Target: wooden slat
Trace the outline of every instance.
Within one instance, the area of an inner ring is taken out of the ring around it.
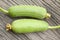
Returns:
[[[33,33],[21,34],[17,34],[11,31],[7,32],[5,29],[5,25],[8,23],[10,23],[14,20],[16,20],[14,17],[14,19],[10,17],[7,15],[6,15],[2,12],[0,12],[0,40],[60,40],[60,29],[54,30],[48,30],[44,32],[39,32]],[[41,6],[47,9],[48,13],[49,13],[53,16],[49,19],[45,19],[45,22],[46,20],[49,24],[49,25],[53,26],[54,25],[59,25],[60,23],[60,0],[0,0],[0,7],[4,8],[4,9],[8,10],[9,7],[13,5],[22,5],[20,4],[25,5],[32,5]]]

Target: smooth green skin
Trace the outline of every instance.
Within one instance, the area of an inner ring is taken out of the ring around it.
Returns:
[[[14,32],[19,33],[26,33],[33,32],[46,31],[47,30],[49,25],[48,24],[47,22],[41,20],[29,19],[21,19],[13,21],[11,25],[13,27],[11,27]]]
[[[16,6],[13,6],[8,9],[8,14],[13,17],[20,17],[18,16],[22,17],[20,16],[32,17],[42,19],[46,17],[47,12],[45,8],[37,6],[27,5],[20,5]]]

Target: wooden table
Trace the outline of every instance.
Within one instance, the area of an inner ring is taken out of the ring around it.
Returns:
[[[33,33],[21,34],[17,34],[11,31],[7,32],[5,29],[5,25],[8,23],[10,23],[14,20],[16,19],[14,17],[14,19],[10,17],[5,14],[2,12],[0,12],[0,40],[60,40],[60,29],[52,30],[48,30],[44,32],[39,32]],[[60,23],[60,0],[0,0],[0,7],[1,7],[7,10],[10,6],[15,5],[21,5],[19,4],[28,5],[34,5],[41,6],[47,9],[47,11],[53,16],[49,19],[46,19],[46,20],[51,26],[54,25],[59,25]]]

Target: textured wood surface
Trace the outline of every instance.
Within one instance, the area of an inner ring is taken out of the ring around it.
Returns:
[[[48,30],[44,32],[39,32],[33,33],[21,34],[17,34],[11,31],[7,32],[5,29],[6,22],[7,23],[11,23],[14,19],[6,15],[2,12],[0,12],[0,40],[60,40],[60,29],[54,30]],[[38,5],[46,8],[47,10],[52,16],[50,19],[46,19],[46,20],[51,26],[54,25],[59,25],[60,23],[60,0],[0,0],[0,7],[1,7],[7,10],[10,6],[15,5],[21,5],[19,4],[28,5],[37,5],[38,7]]]

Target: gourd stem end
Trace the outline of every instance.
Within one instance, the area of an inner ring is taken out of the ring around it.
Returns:
[[[0,7],[0,11],[6,13],[4,14],[8,13],[8,11]]]
[[[59,29],[60,27],[60,25],[56,26],[49,26],[49,29]]]

